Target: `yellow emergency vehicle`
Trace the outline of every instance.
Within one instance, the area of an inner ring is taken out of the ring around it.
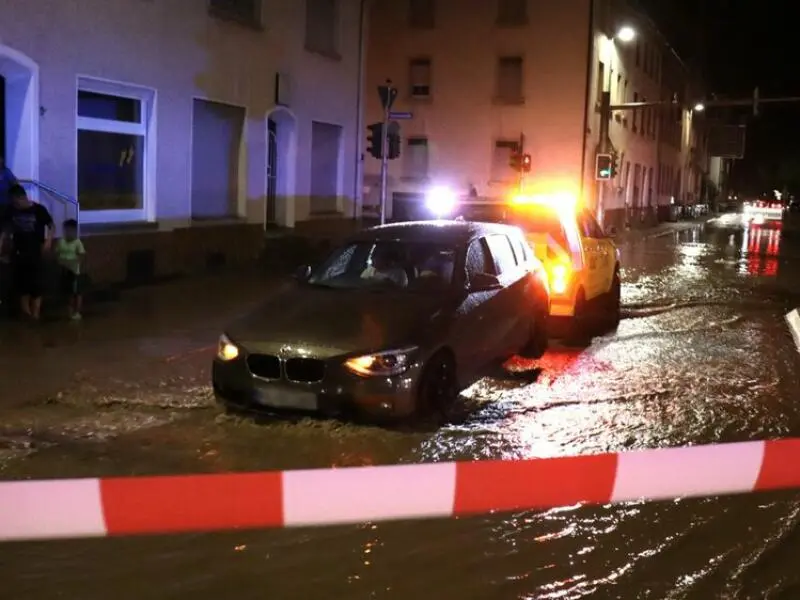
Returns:
[[[548,195],[544,196],[516,196],[506,207],[506,221],[519,226],[524,232],[537,257],[543,262],[548,273],[551,297],[551,317],[562,317],[581,322],[600,319],[616,325],[620,317],[620,269],[619,252],[612,238],[605,233],[591,212],[569,196]]]
[[[600,321],[616,326],[620,317],[620,265],[619,252],[611,237],[605,233],[591,212],[581,205],[574,193],[518,194],[505,201],[464,197],[459,198],[448,188],[435,188],[428,196],[426,206],[431,215],[437,219],[458,217],[474,221],[500,221],[516,225],[523,230],[537,257],[544,265],[548,274],[551,299],[550,316],[554,318],[551,325],[560,320],[573,324],[573,331],[589,333],[589,323]]]

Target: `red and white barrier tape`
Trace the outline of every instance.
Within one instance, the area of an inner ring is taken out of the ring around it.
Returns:
[[[738,443],[529,460],[443,463],[254,473],[0,482],[0,540],[21,540],[111,536],[354,523],[388,520],[450,517],[565,506],[581,503],[602,504],[638,500],[660,500],[687,497],[711,496],[800,487],[800,439]]]

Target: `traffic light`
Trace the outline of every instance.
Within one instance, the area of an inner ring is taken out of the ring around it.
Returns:
[[[595,178],[598,180],[609,180],[613,178],[614,166],[614,158],[612,154],[604,153],[596,155],[596,167]]]
[[[368,137],[368,145],[367,150],[369,154],[375,158],[380,159],[382,158],[383,123],[375,123],[368,126],[367,128],[369,132]]]
[[[532,163],[531,154],[523,154],[521,158],[521,170],[526,173],[531,171]]]
[[[387,148],[388,146],[387,159],[392,160],[399,158],[401,153],[401,137],[398,133],[392,132],[387,133]]]
[[[611,178],[612,179],[616,178],[618,173],[618,155],[615,151],[612,155]]]

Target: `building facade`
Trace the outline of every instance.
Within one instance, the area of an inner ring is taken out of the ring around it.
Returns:
[[[400,122],[404,141],[401,157],[389,164],[390,216],[404,219],[420,207],[420,201],[431,186],[450,185],[455,191],[489,199],[503,199],[523,187],[531,192],[575,195],[599,211],[606,224],[620,225],[655,219],[658,205],[670,203],[672,196],[684,197],[691,179],[683,174],[693,126],[691,107],[654,106],[613,111],[608,131],[620,167],[613,181],[599,185],[595,179],[595,158],[600,142],[600,99],[603,91],[610,91],[612,105],[672,100],[673,95],[685,103],[690,76],[652,22],[620,0],[562,0],[553,3],[528,0],[404,0],[374,6],[370,21],[366,93],[366,122],[380,121],[382,106],[372,90],[389,78],[400,91],[393,110],[411,112],[414,118]],[[365,205],[377,205],[379,161],[367,156],[365,168]],[[520,149],[531,156],[532,169],[522,180],[510,165],[511,153]],[[625,26],[634,37],[616,35]],[[666,71],[676,77],[667,83]]]
[[[47,199],[57,217],[71,216],[76,200],[84,233],[93,235],[89,245],[106,244],[108,261],[136,252],[158,272],[176,270],[175,257],[203,246],[205,255],[241,246],[244,238],[257,247],[267,226],[291,227],[308,219],[352,216],[361,188],[358,164],[362,139],[361,107],[364,11],[363,0],[172,0],[165,2],[142,0],[5,0],[0,28],[0,70],[4,116],[3,155],[18,178],[42,183],[31,187]]]

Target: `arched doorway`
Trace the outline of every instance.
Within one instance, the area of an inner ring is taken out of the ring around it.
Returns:
[[[0,110],[2,110],[2,124],[0,124],[0,137],[2,141],[0,152],[5,158],[6,163],[20,179],[39,180],[39,69],[37,64],[27,56],[9,47],[0,44]]]
[[[293,227],[295,223],[295,206],[293,200],[295,193],[296,152],[296,118],[287,108],[280,107],[269,112],[267,120],[267,182],[264,223],[266,227]]]

